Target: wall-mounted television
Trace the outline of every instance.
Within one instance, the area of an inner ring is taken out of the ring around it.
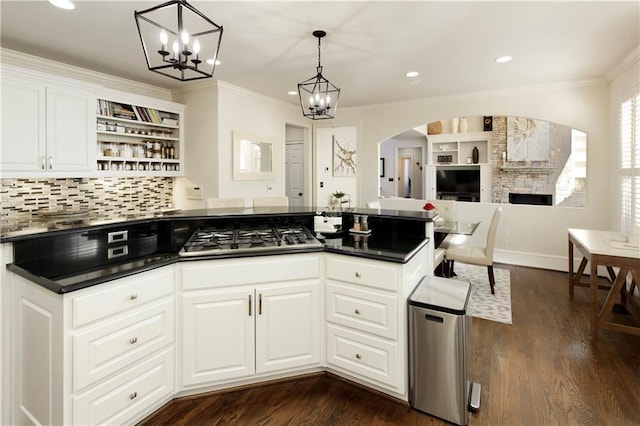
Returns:
[[[449,198],[461,201],[479,201],[480,187],[480,171],[479,167],[438,167],[436,171],[436,191],[439,198]]]

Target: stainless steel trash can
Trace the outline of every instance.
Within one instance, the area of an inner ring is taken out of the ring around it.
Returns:
[[[424,276],[409,298],[409,401],[411,406],[418,410],[459,425],[468,425],[469,411],[479,409],[480,385],[467,381],[467,354],[469,347],[467,335],[471,325],[471,317],[465,314],[470,293],[470,284],[467,282],[432,276]]]

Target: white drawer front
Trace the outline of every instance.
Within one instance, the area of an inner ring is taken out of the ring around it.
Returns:
[[[82,425],[114,424],[134,424],[150,413],[144,411],[159,402],[170,397],[174,391],[173,346],[171,348],[123,373],[105,383],[95,387],[84,393],[73,397],[73,424]]]
[[[388,293],[377,292],[360,288],[355,286],[347,286],[329,282],[326,287],[327,291],[327,320],[336,323],[391,339],[397,339],[397,297]]]
[[[353,260],[348,257],[327,256],[326,269],[327,278],[390,291],[395,291],[398,289],[397,276],[397,267],[385,265],[383,263],[365,259]]]
[[[401,383],[398,362],[399,351],[397,343],[388,342],[369,336],[333,326],[327,325],[327,363],[353,373],[368,381],[394,390],[402,394]]]
[[[73,335],[74,377],[74,390],[78,390],[107,376],[151,354],[172,342],[174,334],[174,310],[173,299],[168,299],[162,302],[152,305],[137,312],[114,321],[105,320],[102,325]]]
[[[72,299],[73,315],[73,327],[76,328],[94,321],[99,320],[141,305],[164,296],[174,294],[174,266],[172,265],[117,280],[110,283],[87,289],[86,292],[82,291]]]
[[[311,255],[299,254],[290,256],[284,255],[251,258],[189,262],[181,263],[182,289],[189,290],[244,285],[252,285],[264,283],[317,278],[320,276],[320,256],[316,254]]]

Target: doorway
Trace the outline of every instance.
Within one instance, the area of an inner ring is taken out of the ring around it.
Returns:
[[[307,165],[312,164],[309,136],[309,129],[295,125],[285,124],[285,168],[284,172],[285,188],[285,194],[289,199],[289,205],[295,207],[301,207],[311,204],[312,197],[311,176],[309,170],[312,168]]]
[[[424,198],[423,183],[424,178],[422,165],[423,151],[422,147],[397,147],[395,153],[396,161],[397,179],[395,191],[395,196],[405,198],[409,198],[420,199]]]

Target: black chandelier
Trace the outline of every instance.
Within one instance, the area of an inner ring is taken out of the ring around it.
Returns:
[[[184,0],[172,0],[157,6],[138,12],[134,13],[141,42],[149,70],[183,81],[213,77],[223,31],[223,27],[216,24]]]
[[[322,119],[329,119],[334,118],[340,93],[340,89],[334,85],[322,75],[321,56],[321,38],[326,37],[326,32],[322,30],[316,30],[311,34],[318,39],[318,58],[317,75],[298,84],[298,91],[303,114],[305,116],[315,120]]]

